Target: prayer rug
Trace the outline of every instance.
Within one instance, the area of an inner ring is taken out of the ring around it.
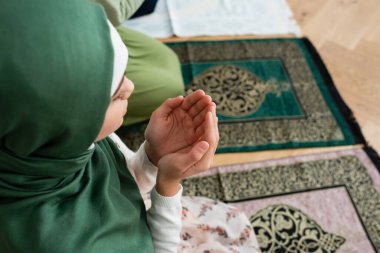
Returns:
[[[176,52],[180,60],[187,93],[203,88],[216,102],[219,121],[220,140],[217,152],[235,152],[260,150],[347,145],[365,142],[351,112],[339,95],[327,70],[315,49],[307,39],[258,39],[254,40],[241,40],[169,43],[168,45]],[[143,134],[146,124],[142,124],[128,128],[121,128],[118,133],[131,149],[137,149],[139,144],[143,141]]]
[[[233,205],[244,211],[252,223],[258,242],[263,252],[292,252],[296,253],[311,252],[362,252],[371,253],[380,251],[380,176],[378,172],[380,161],[376,153],[369,149],[355,149],[344,151],[308,155],[276,160],[216,167],[199,176],[190,178],[183,181],[184,195],[193,196],[203,196],[224,201]]]

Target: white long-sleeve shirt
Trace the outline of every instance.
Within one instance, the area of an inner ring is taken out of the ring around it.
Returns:
[[[147,211],[147,220],[152,234],[155,253],[175,253],[178,251],[178,247],[180,240],[182,203],[181,205],[182,190],[182,186],[175,196],[169,197],[161,196],[155,189],[156,178],[158,168],[153,165],[149,160],[145,152],[144,144],[142,144],[136,153],[130,150],[114,132],[109,137],[115,142],[119,149],[125,156],[128,168],[137,183],[145,204]]]

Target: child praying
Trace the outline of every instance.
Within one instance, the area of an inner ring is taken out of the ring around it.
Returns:
[[[206,170],[210,167],[219,138],[214,103],[202,90],[185,97],[178,97],[167,100],[153,113],[146,131],[146,141],[135,154],[129,150],[113,132],[120,127],[127,112],[128,99],[133,91],[133,84],[124,74],[128,59],[128,51],[116,31],[107,19],[101,6],[82,0],[53,1],[49,0],[35,0],[6,1],[0,0],[0,227],[0,252],[91,252],[177,252],[181,227],[181,179]]]

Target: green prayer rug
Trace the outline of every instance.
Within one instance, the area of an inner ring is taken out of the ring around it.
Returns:
[[[364,252],[369,253],[380,252],[380,176],[379,172],[380,164],[379,158],[373,150],[367,149],[355,149],[343,151],[324,153],[251,163],[239,164],[216,167],[201,175],[183,180],[184,195],[191,196],[203,196],[224,201],[233,205],[243,210],[250,220],[261,248],[263,252],[291,252],[295,253],[314,252],[328,253],[339,252]]]
[[[220,41],[203,41],[171,43],[166,44],[173,49],[180,59],[186,93],[190,93],[195,90],[202,89],[213,98],[217,106],[217,112],[219,120],[220,140],[217,152],[234,152],[305,147],[313,147],[347,145],[365,142],[360,130],[354,119],[351,112],[339,95],[328,72],[316,50],[307,39],[297,39],[264,39]],[[131,149],[137,149],[139,144],[143,141],[143,133],[147,123],[121,128],[118,133]]]

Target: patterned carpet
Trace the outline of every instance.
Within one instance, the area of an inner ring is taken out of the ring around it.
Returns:
[[[258,241],[263,252],[290,252],[294,253],[313,252],[364,252],[368,253],[380,251],[380,177],[379,170],[380,166],[379,157],[370,149],[356,149],[352,150],[302,156],[290,158],[251,163],[217,167],[202,175],[188,179],[183,182],[184,195],[195,196],[203,196],[224,201],[240,208],[247,214],[254,228]]]
[[[346,145],[365,142],[350,111],[340,97],[328,73],[316,51],[307,39],[260,39],[252,40],[215,41],[168,43],[180,58],[187,94],[197,89],[203,89],[211,96],[217,105],[217,112],[219,120],[220,140],[217,152],[234,152],[302,147],[312,147]],[[119,129],[118,133],[128,146],[136,149],[143,140],[143,133],[147,123]]]
[[[220,140],[217,152],[232,152],[309,147],[336,146],[366,143],[352,114],[339,95],[325,66],[314,48],[307,39],[259,39],[251,40],[217,41],[172,43],[168,44],[179,56],[187,94],[199,88],[204,90],[216,101],[219,121]],[[216,167],[204,174],[183,181],[184,195],[193,196],[203,196],[224,201],[242,209],[250,219],[258,241],[263,252],[278,253],[283,252],[300,253],[307,252],[322,253],[345,252],[380,252],[380,158],[371,148],[361,149],[357,149],[258,162]],[[122,129],[119,134],[128,146],[136,149],[143,140],[145,123]]]

